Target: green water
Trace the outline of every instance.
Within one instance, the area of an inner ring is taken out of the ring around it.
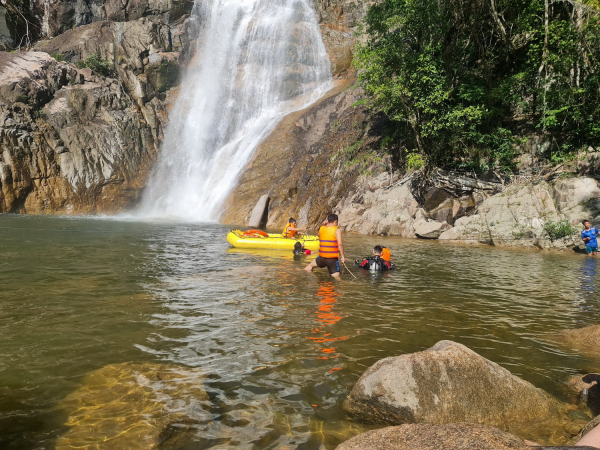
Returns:
[[[457,341],[566,401],[560,382],[571,374],[598,370],[600,363],[552,345],[544,337],[558,330],[597,324],[600,318],[600,295],[596,292],[598,261],[580,255],[513,251],[492,248],[446,245],[436,242],[347,235],[345,248],[349,260],[368,254],[375,243],[390,245],[398,271],[377,276],[354,270],[358,277],[334,285],[324,271],[311,275],[301,270],[309,259],[297,260],[288,252],[256,252],[231,250],[225,240],[226,227],[216,224],[158,223],[78,218],[28,217],[0,215],[0,449],[67,449],[61,439],[75,427],[65,400],[77,396],[89,375],[127,363],[177,367],[197,376],[196,384],[205,388],[210,399],[195,403],[190,392],[163,391],[161,401],[189,417],[183,437],[163,440],[160,449],[238,448],[329,449],[363,429],[346,418],[341,406],[351,387],[365,369],[383,357],[422,350],[445,338]]]

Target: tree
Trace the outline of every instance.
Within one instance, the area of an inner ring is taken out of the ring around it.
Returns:
[[[563,149],[597,143],[600,136],[598,128],[600,113],[598,77],[595,72],[600,54],[599,13],[594,7],[575,1],[553,0],[386,0],[371,7],[365,20],[366,42],[358,47],[354,64],[360,69],[359,79],[377,106],[399,127],[402,143],[407,149],[419,152],[432,164],[457,167],[512,169],[514,153],[513,129],[516,121],[555,135]]]

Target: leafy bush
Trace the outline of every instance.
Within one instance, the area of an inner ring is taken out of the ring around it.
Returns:
[[[64,61],[64,55],[59,53],[50,53],[48,54],[58,62],[60,62]]]
[[[94,53],[89,55],[86,59],[77,61],[76,66],[81,69],[82,68],[89,68],[93,71],[100,75],[105,76],[110,76],[114,75],[114,68],[111,62],[103,58],[97,54]]]
[[[410,152],[409,154],[408,152],[406,159],[406,163],[407,169],[412,171],[421,169],[425,165],[425,161],[424,156],[416,152]]]
[[[544,230],[547,234],[551,240],[555,240],[570,236],[571,235],[578,231],[577,228],[573,227],[568,220],[565,219],[554,222],[552,221],[547,221],[544,226]]]

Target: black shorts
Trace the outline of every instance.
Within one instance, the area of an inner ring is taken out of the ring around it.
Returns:
[[[319,256],[315,260],[317,267],[322,268],[327,267],[330,274],[334,274],[340,272],[340,267],[338,258],[326,258]]]

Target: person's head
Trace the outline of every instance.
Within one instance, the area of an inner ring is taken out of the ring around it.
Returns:
[[[380,256],[383,251],[383,247],[379,245],[375,245],[373,249],[373,255],[377,255]]]
[[[296,219],[294,218],[290,218],[288,222],[293,225],[297,224],[296,223]]]
[[[327,219],[327,223],[333,225],[337,225],[338,220],[338,216],[335,214],[328,214]]]
[[[303,246],[301,242],[296,242],[294,245],[294,250],[302,250]]]
[[[586,230],[590,228],[591,226],[589,220],[583,220],[582,223],[584,227]]]

